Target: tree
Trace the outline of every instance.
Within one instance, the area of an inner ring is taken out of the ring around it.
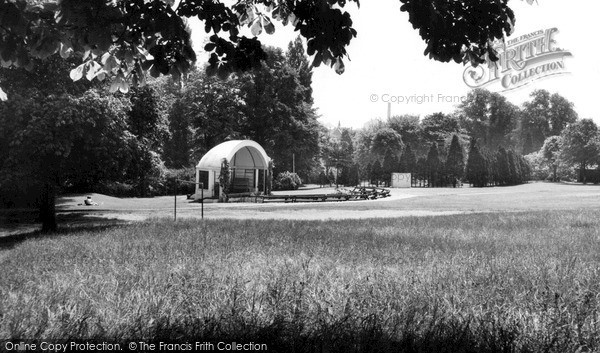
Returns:
[[[520,117],[520,109],[509,101],[502,95],[498,93],[492,93],[489,98],[488,132],[487,135],[489,140],[487,144],[487,148],[492,150],[500,146],[509,147],[516,147],[515,141],[513,137],[513,130],[517,127]]]
[[[376,131],[372,138],[370,148],[372,155],[378,158],[383,158],[387,152],[391,152],[396,154],[402,150],[403,144],[401,136],[396,132],[390,128],[384,127]]]
[[[311,104],[313,103],[312,90],[312,70],[304,49],[304,46],[300,35],[293,42],[288,43],[288,49],[286,53],[286,58],[287,64],[297,72],[300,84],[307,88],[304,92],[304,98],[305,102]]]
[[[440,172],[442,168],[442,162],[440,161],[439,154],[437,146],[437,143],[432,143],[427,156],[426,165],[428,184],[429,187],[439,186]]]
[[[345,171],[347,171],[348,175],[347,184],[344,185],[348,186],[355,186],[359,184],[360,182],[360,172],[358,164],[354,163],[349,167],[351,168],[346,168]]]
[[[153,185],[159,184],[163,176],[164,172],[163,163],[158,153],[152,150],[149,144],[134,138],[129,141],[129,162],[125,170],[125,180],[131,184],[133,188],[135,196],[140,197],[146,197],[152,195],[153,189]]]
[[[383,122],[379,120],[372,120],[356,133],[354,140],[354,148],[355,160],[361,165],[365,165],[375,159],[379,160],[383,159],[388,150],[397,155],[402,150],[403,146],[402,138],[397,132],[390,128]]]
[[[421,123],[423,139],[428,142],[431,143],[442,141],[447,137],[460,132],[460,125],[458,119],[454,116],[445,114],[440,112],[428,115],[424,117]]]
[[[335,182],[344,184],[346,175],[343,171],[346,165],[351,164],[351,159],[346,159],[346,151],[342,148],[342,144],[339,142],[334,140],[328,139],[326,144],[322,148],[323,157],[326,167],[329,169],[335,168],[336,174]]]
[[[59,51],[65,58],[75,53],[83,57],[83,63],[71,72],[73,79],[115,77],[110,89],[127,91],[127,82],[143,82],[147,70],[153,75],[168,74],[178,78],[189,70],[196,58],[190,43],[184,18],[195,17],[204,22],[206,33],[213,33],[204,49],[210,53],[208,69],[224,77],[232,72],[259,67],[266,54],[257,38],[249,38],[240,35],[240,27],[249,26],[253,36],[275,33],[274,21],[280,21],[285,25],[290,24],[306,39],[308,55],[314,55],[313,67],[325,63],[341,74],[344,70],[343,60],[347,55],[346,48],[357,34],[349,12],[343,11],[347,1],[335,0],[324,3],[319,1],[273,2],[258,0],[226,5],[218,1],[183,0],[179,2],[154,0],[113,1],[95,0],[84,1],[68,0],[50,2],[17,0],[0,2],[0,13],[5,14],[0,32],[0,51],[3,61],[19,67],[29,67],[32,58],[45,58]],[[491,4],[483,0],[468,3],[454,2],[439,6],[416,0],[402,0],[401,11],[408,13],[410,22],[427,44],[424,54],[438,61],[480,64],[487,58],[498,60],[492,41],[501,40],[511,33],[515,18],[506,1]]]
[[[372,177],[373,163],[371,162],[367,162],[369,163],[359,165],[360,177],[361,181],[365,181],[372,182]]]
[[[557,171],[560,161],[561,146],[562,142],[560,136],[549,136],[545,141],[540,152],[544,159],[546,164],[551,168],[552,172],[552,181],[554,182],[558,181]]]
[[[407,144],[400,158],[399,163],[399,172],[404,173],[409,173],[416,174],[416,166],[417,162],[416,161],[416,157],[412,149],[410,144]]]
[[[401,136],[402,141],[407,145],[410,144],[414,152],[418,154],[426,154],[426,149],[420,152],[420,146],[422,146],[422,128],[419,116],[415,115],[402,115],[398,116],[393,116],[388,119],[387,125]]]
[[[546,180],[552,173],[549,171],[547,163],[542,155],[541,151],[533,153],[523,156],[523,157],[531,167],[532,178],[535,180]]]
[[[524,156],[516,154],[514,151],[512,151],[514,154],[519,164],[519,166],[521,174],[521,183],[527,182],[532,179],[531,178],[532,168],[529,162]]]
[[[319,163],[320,147],[319,143],[322,130],[322,125],[318,122],[316,112],[312,105],[311,88],[302,84],[299,71],[287,64],[288,60],[281,50],[273,48],[267,48],[270,57],[258,68],[241,75],[238,80],[240,87],[240,97],[244,103],[241,110],[242,116],[240,123],[239,132],[242,137],[249,138],[261,144],[269,155],[277,161],[276,168],[276,173],[292,169],[292,161],[295,160],[296,169],[301,178],[306,179],[309,171],[315,169]]]
[[[342,129],[340,140],[329,137],[329,133],[322,141],[321,151],[322,153],[322,158],[326,166],[333,167],[335,168],[338,175],[337,182],[341,184],[348,185],[352,183],[352,180],[356,179],[356,170],[354,173],[350,170],[353,165],[353,151],[352,134],[349,129]]]
[[[416,171],[416,177],[419,181],[419,185],[421,186],[428,181],[428,171],[427,160],[425,157],[421,157],[417,160]]]
[[[514,169],[515,167],[514,162],[514,159],[512,165],[507,152],[503,147],[500,147],[497,152],[495,161],[497,174],[496,181],[497,185],[509,185],[514,177]]]
[[[509,168],[509,174],[508,185],[514,185],[521,184],[525,179],[525,172],[519,158],[523,158],[517,155],[511,149],[507,153]]]
[[[579,165],[580,176],[579,178],[583,183],[587,183],[585,170],[587,165],[591,162],[597,160],[600,152],[600,147],[598,144],[598,128],[592,119],[582,119],[572,124],[565,129],[561,136],[562,141],[561,150],[562,148],[561,157],[566,163]]]
[[[332,169],[329,169],[327,176],[328,181],[329,185],[330,186],[336,182],[336,179],[334,174],[333,173]]]
[[[153,87],[147,85],[143,87],[135,87],[129,92],[130,107],[127,122],[127,129],[135,138],[130,141],[130,151],[131,159],[125,177],[134,185],[137,197],[147,197],[151,191],[152,185],[158,185],[163,173],[162,167],[163,163],[160,157],[163,151],[163,147],[168,137],[168,127],[166,119],[166,110]]]
[[[475,187],[483,187],[487,185],[489,172],[487,168],[487,164],[485,159],[478,147],[475,138],[471,142],[467,164],[466,169],[466,177],[469,182]]]
[[[345,128],[343,128],[340,140],[340,143],[344,152],[344,158],[347,160],[351,160],[353,156],[354,152],[354,147],[353,143],[354,133],[351,129]]]
[[[370,171],[370,176],[371,184],[375,184],[378,187],[383,178],[383,173],[381,164],[378,160],[374,160],[372,164]]]
[[[392,173],[397,172],[398,164],[398,160],[395,154],[389,149],[384,156],[382,164],[382,180],[387,186],[391,186],[391,179]]]
[[[189,120],[190,116],[185,113],[186,108],[183,102],[178,99],[171,107],[168,120],[169,122],[169,133],[170,137],[165,143],[163,156],[165,163],[168,167],[179,168],[189,167],[191,163],[192,142],[193,130]]]
[[[358,162],[362,166],[366,166],[371,163],[376,158],[380,158],[372,154],[372,149],[371,149],[373,138],[377,130],[385,126],[379,121],[370,121],[363,126],[355,135],[354,140],[354,160]],[[368,171],[365,177],[368,177],[369,173]]]
[[[549,134],[554,136],[558,135],[569,125],[577,121],[578,116],[574,108],[574,104],[558,94],[559,93],[553,93],[550,98],[550,106],[549,129]]]
[[[453,135],[445,165],[446,175],[450,180],[453,186],[456,187],[458,180],[461,180],[464,174],[465,163],[463,154],[463,150],[461,146],[457,135]]]
[[[497,154],[483,147],[480,151],[484,159],[485,165],[487,171],[486,178],[484,186],[498,186],[499,172],[497,168]]]
[[[525,137],[522,150],[523,151],[523,155],[526,155],[535,152],[532,135],[530,132],[528,132]]]
[[[563,97],[555,93],[551,95],[547,90],[535,90],[530,94],[531,100],[523,104],[524,107],[522,116],[521,135],[528,139],[531,138],[531,150],[524,151],[524,155],[539,150],[547,137],[560,135],[564,128],[573,123],[577,120],[577,113],[574,111],[573,104]],[[529,140],[525,143],[529,144]]]
[[[501,146],[507,147],[513,145],[512,132],[517,126],[519,115],[519,109],[498,93],[492,93],[483,89],[475,89],[468,93],[466,100],[459,107],[458,111],[461,126],[465,128],[470,136],[478,139],[481,147],[494,150]]]
[[[535,90],[529,95],[532,99],[523,104],[524,108],[523,110],[522,125],[523,132],[528,135],[527,139],[531,138],[531,151],[524,151],[524,155],[540,149],[545,139],[549,134],[550,93],[545,90]]]
[[[162,106],[157,93],[153,87],[148,86],[136,87],[131,90],[129,96],[131,107],[128,113],[128,130],[151,149],[158,152],[162,152],[162,148],[168,137],[168,124],[166,118],[167,113],[166,108]]]
[[[460,115],[460,120],[461,126],[463,126],[471,137],[478,139],[485,144],[488,138],[488,117],[489,113],[488,108],[488,101],[489,103],[491,93],[489,91],[482,89],[474,89],[468,93],[467,97],[459,106],[458,111]]]
[[[98,83],[82,82],[73,82],[66,76],[70,62],[55,55],[35,64],[31,72],[20,68],[0,68],[0,80],[14,99],[0,103],[0,171],[0,188],[23,190],[19,197],[30,194],[34,198],[26,203],[39,207],[43,231],[56,230],[55,207],[55,195],[63,188],[80,192],[87,192],[94,186],[107,181],[122,181],[125,176],[123,172],[129,164],[130,145],[134,137],[129,131],[127,115],[130,105],[127,98],[108,96],[97,91],[102,88]],[[29,184],[30,188],[22,188],[23,183]]]
[[[182,115],[181,122],[189,122],[192,132],[192,141],[195,148],[194,155],[202,155],[213,147],[231,137],[235,137],[235,132],[240,130],[244,100],[241,93],[240,82],[233,78],[223,80],[208,76],[204,72],[193,71],[186,81],[186,85],[180,97],[174,105],[174,109],[179,107]]]
[[[126,119],[127,103],[117,98],[104,96],[95,91],[90,91],[78,97],[68,94],[63,94],[58,96],[37,94],[26,98],[15,94],[14,99],[0,106],[0,126],[4,126],[2,139],[8,146],[3,152],[0,171],[0,184],[2,188],[18,185],[23,175],[33,179],[34,192],[39,192],[40,218],[42,222],[42,231],[49,232],[56,230],[55,199],[60,188],[76,185],[80,188],[88,187],[105,180],[120,180],[123,176],[119,174],[127,167],[129,155],[129,143],[133,137],[127,131]]]

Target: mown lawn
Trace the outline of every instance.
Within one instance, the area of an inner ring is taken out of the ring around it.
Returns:
[[[0,340],[33,338],[202,341],[229,340],[240,342],[268,343],[270,351],[378,351],[473,352],[524,351],[583,352],[600,350],[600,223],[597,212],[555,211],[528,213],[509,213],[346,221],[256,221],[246,220],[178,221],[158,220],[94,231],[70,231],[50,237],[31,238],[20,243],[5,244],[0,257]]]

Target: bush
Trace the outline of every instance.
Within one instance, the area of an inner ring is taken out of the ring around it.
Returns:
[[[97,192],[103,194],[116,197],[135,197],[137,191],[134,185],[128,183],[116,182],[104,182],[99,185]]]
[[[176,180],[177,182],[177,194],[191,194],[195,193],[195,172],[194,168],[182,168],[180,169],[167,169],[165,175],[165,181],[164,185],[163,195],[172,195],[175,186]],[[179,181],[176,179],[182,180],[186,180],[194,183],[187,183]]]
[[[138,191],[136,196],[141,197],[150,197],[164,195],[172,195],[173,189],[165,190],[165,186],[167,169],[160,157],[155,151],[148,151],[147,156],[143,157],[147,160],[143,160],[144,165],[144,169],[140,170],[141,174],[138,174],[137,177],[132,180]]]
[[[552,181],[553,177],[553,173],[552,169],[543,157],[540,152],[535,152],[524,156],[531,169],[531,180]],[[577,179],[578,171],[573,166],[563,163],[558,163],[557,172],[557,181],[576,181]]]
[[[274,190],[296,190],[302,183],[300,177],[295,173],[290,172],[286,171],[279,174],[278,175],[274,182]]]
[[[34,208],[39,207],[39,198],[41,191],[41,186],[31,178],[23,175],[18,181],[16,180],[4,181],[4,183],[0,183],[0,208]]]

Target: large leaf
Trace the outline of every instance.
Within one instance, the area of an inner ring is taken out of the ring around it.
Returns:
[[[95,61],[94,61],[89,62],[89,63],[87,71],[86,78],[90,81],[97,76],[102,69],[102,66]]]
[[[60,43],[60,52],[59,50],[60,56],[64,59],[66,59],[70,57],[73,52],[73,49],[63,43]]]
[[[108,54],[110,55],[107,55],[103,56],[101,62],[102,62],[104,66],[104,70],[108,73],[119,67],[120,63],[117,58],[113,55]]]
[[[261,34],[262,32],[262,22],[260,18],[256,18],[256,19],[252,25],[251,27],[251,31],[252,35],[257,36]]]
[[[7,94],[3,91],[1,87],[0,88],[0,101],[6,101],[7,99]]]
[[[85,62],[74,69],[70,71],[70,77],[73,81],[77,81],[81,79],[83,76],[84,72],[84,68],[86,64]]]
[[[109,92],[112,93],[114,93],[118,91],[120,86],[121,81],[123,78],[122,74],[120,71],[119,74],[113,79],[109,88]]]
[[[114,94],[117,90],[123,93],[127,93],[129,90],[129,85],[127,81],[124,76],[123,72],[119,71],[117,75],[112,82],[110,86],[109,91]]]
[[[341,58],[337,58],[335,63],[334,65],[334,69],[337,74],[343,74],[345,70],[345,66],[342,59]]]
[[[269,18],[265,17],[263,19],[263,26],[267,34],[272,35],[275,31],[275,27],[271,20]]]

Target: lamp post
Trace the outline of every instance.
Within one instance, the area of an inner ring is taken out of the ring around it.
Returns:
[[[178,182],[181,182],[190,184],[199,185],[201,190],[201,219],[205,218],[204,217],[204,183],[202,182],[193,182],[185,180],[177,179],[175,179],[174,192],[174,221],[178,220],[177,219],[177,198]]]

